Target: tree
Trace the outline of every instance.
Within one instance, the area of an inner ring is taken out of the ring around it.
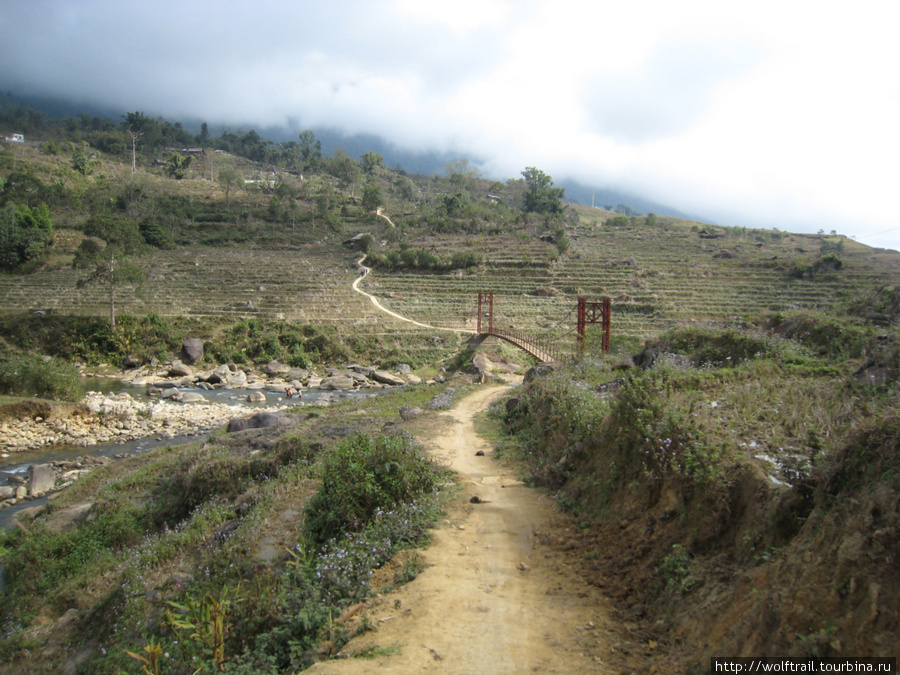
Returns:
[[[310,130],[304,130],[299,135],[299,146],[300,158],[302,165],[301,170],[313,171],[319,168],[322,160],[321,143],[315,137],[314,133]]]
[[[144,251],[144,240],[136,223],[126,217],[106,216],[95,216],[85,223],[84,232],[87,236],[76,251],[73,268],[88,270],[88,276],[79,280],[76,285],[80,288],[91,283],[97,283],[109,287],[110,325],[115,328],[115,289],[126,284],[136,284],[142,282],[147,274],[133,259]]]
[[[130,112],[123,116],[124,120],[122,124],[124,130],[128,132],[131,137],[132,143],[132,165],[131,176],[133,182],[136,165],[136,146],[138,138],[144,135],[146,127],[150,121],[149,117],[145,116],[143,112]]]
[[[370,152],[363,153],[360,158],[360,164],[364,173],[368,175],[374,175],[379,168],[384,168],[384,161],[381,154],[369,151]]]
[[[543,172],[533,167],[529,167],[521,173],[526,183],[526,188],[524,196],[524,211],[550,215],[562,213],[563,209],[561,201],[564,195],[564,188],[554,188],[552,178]]]
[[[53,238],[53,228],[49,208],[43,203],[32,208],[26,205],[18,205],[9,202],[0,212],[0,268],[10,270],[39,257],[45,252]]]
[[[449,160],[445,166],[445,175],[450,178],[454,176],[462,176],[472,178],[476,178],[480,176],[480,172],[477,166],[473,165],[467,158],[461,157]]]
[[[382,205],[382,196],[380,187],[375,183],[370,181],[365,186],[362,198],[362,207],[368,212],[373,212],[377,211],[378,207]]]
[[[218,181],[225,191],[226,201],[226,205],[230,207],[230,192],[243,184],[243,176],[240,171],[232,167],[228,167],[220,171],[217,178]]]
[[[70,143],[70,150],[73,168],[84,176],[90,175],[93,171],[96,160],[92,159],[89,150],[89,144],[85,141],[81,141],[79,144]]]
[[[184,156],[177,152],[172,152],[167,159],[164,170],[167,175],[178,180],[184,178],[191,164],[192,160],[192,156]]]
[[[339,179],[342,189],[348,189],[355,184],[359,177],[360,173],[359,164],[348,155],[342,149],[338,148],[331,159],[327,163],[327,167],[328,173]]]

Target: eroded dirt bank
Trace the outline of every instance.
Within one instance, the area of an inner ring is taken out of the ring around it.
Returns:
[[[615,620],[612,609],[599,590],[578,575],[580,553],[574,549],[575,525],[544,495],[521,484],[513,473],[491,457],[491,447],[476,434],[472,417],[508,388],[500,386],[478,391],[462,401],[454,410],[442,414],[445,424],[437,434],[423,440],[438,459],[459,473],[462,489],[427,550],[419,552],[427,567],[415,580],[395,592],[371,600],[354,621],[365,619],[375,629],[346,644],[340,656],[369,654],[369,658],[346,658],[316,664],[310,673],[346,673],[439,671],[449,673],[613,673],[646,670],[652,647]]]

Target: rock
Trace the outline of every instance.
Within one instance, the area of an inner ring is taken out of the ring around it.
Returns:
[[[285,379],[293,381],[301,381],[305,380],[309,377],[309,373],[306,369],[302,368],[295,368],[290,368],[290,369],[285,375]]]
[[[404,406],[399,408],[399,413],[402,420],[407,421],[414,418],[418,416],[423,412],[421,408],[417,406],[415,407],[410,407]]]
[[[241,370],[236,370],[230,377],[227,382],[228,386],[236,388],[241,387],[246,385],[248,380],[247,376],[245,372]]]
[[[210,384],[220,384],[227,383],[233,375],[232,370],[226,365],[221,365],[212,372],[211,374],[207,376],[206,381]]]
[[[177,360],[172,363],[172,364],[168,370],[167,374],[169,378],[176,377],[185,377],[193,374],[193,369],[188,365]]]
[[[349,367],[349,368],[367,377],[371,377],[377,369],[370,367],[357,365],[353,365]]]
[[[406,380],[385,371],[376,370],[372,375],[372,377],[375,381],[393,386],[400,386],[406,384]]]
[[[262,371],[268,375],[279,375],[288,373],[291,369],[291,367],[276,360],[273,360],[263,366]]]
[[[160,395],[161,399],[176,400],[181,400],[183,395],[176,387],[172,387],[162,391]]]
[[[403,363],[397,366],[397,372],[401,374],[406,375],[410,374],[412,370],[409,364]]]
[[[647,370],[652,366],[659,354],[659,349],[646,348],[631,358],[635,366],[639,367],[643,370]]]
[[[139,368],[142,364],[140,359],[137,357],[132,355],[128,355],[125,359],[123,363],[123,368],[127,370],[131,370]]]
[[[364,374],[360,373],[353,369],[349,369],[327,368],[326,371],[329,376],[334,377],[347,377],[355,381],[357,384],[364,385],[368,384],[368,377]]]
[[[615,363],[612,367],[612,371],[624,370],[628,370],[636,366],[630,357],[626,356]]]
[[[181,361],[188,365],[193,365],[197,363],[203,358],[204,352],[204,341],[199,338],[189,338],[184,340],[181,351],[180,356]]]
[[[556,363],[541,363],[529,368],[524,375],[524,382],[527,383],[555,372],[562,364]]]
[[[292,426],[296,421],[296,417],[278,413],[266,412],[261,412],[247,418],[235,418],[229,421],[226,432],[231,433],[248,429],[265,428],[282,428]]]
[[[421,378],[414,374],[410,373],[405,375],[406,381],[411,384],[418,384],[422,382]]]
[[[16,491],[13,487],[9,486],[0,486],[0,500],[12,499],[16,497]]]
[[[62,533],[73,529],[80,523],[85,521],[89,516],[94,502],[87,500],[61,509],[53,512],[47,520],[45,526],[48,531],[56,533]]]
[[[477,353],[472,360],[472,364],[473,372],[477,374],[491,373],[493,369],[493,365],[489,358],[485,354]]]
[[[56,472],[50,465],[44,464],[32,464],[28,470],[28,490],[30,494],[35,495],[39,493],[45,493],[54,489],[56,477]]]
[[[259,391],[256,391],[249,394],[247,398],[248,402],[257,403],[266,402],[266,397],[264,393]]]
[[[484,456],[485,454],[483,450],[479,450],[474,454],[477,456]]]
[[[199,403],[206,402],[206,398],[201,394],[194,392],[187,392],[182,395],[181,401],[184,403]]]
[[[351,390],[357,383],[355,379],[341,375],[337,375],[323,378],[319,384],[320,388],[332,390]]]

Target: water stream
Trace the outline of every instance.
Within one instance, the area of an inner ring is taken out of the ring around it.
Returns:
[[[162,438],[155,436],[112,444],[80,446],[59,445],[33,450],[11,453],[6,457],[0,458],[0,484],[5,484],[11,474],[24,478],[31,464],[41,464],[62,460],[70,460],[83,456],[103,456],[110,457],[141,454],[157,447],[183,444],[208,436],[208,431],[197,435]],[[332,402],[352,398],[366,397],[383,393],[389,389],[378,389],[340,392],[317,390],[304,390],[301,398],[287,399],[283,392],[251,389],[218,389],[208,390],[197,387],[177,387],[182,393],[195,392],[206,398],[209,402],[247,408],[246,414],[272,407],[322,405],[324,401]],[[147,386],[126,384],[115,379],[103,378],[84,379],[86,390],[102,393],[111,396],[124,393],[139,401],[147,399]],[[14,517],[19,511],[46,503],[47,496],[31,500],[27,500],[0,510],[0,530],[14,525]],[[249,402],[246,397],[254,391],[261,391],[267,396],[264,402]]]

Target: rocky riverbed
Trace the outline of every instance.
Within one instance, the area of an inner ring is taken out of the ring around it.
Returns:
[[[80,405],[61,407],[25,406],[0,422],[0,452],[5,454],[58,446],[88,446],[119,443],[149,437],[165,439],[181,436],[199,435],[224,426],[233,418],[250,415],[258,409],[247,404],[264,402],[268,411],[277,411],[298,405],[328,405],[345,393],[371,391],[420,381],[410,373],[403,376],[363,366],[326,369],[323,375],[273,362],[256,371],[229,364],[206,370],[198,370],[177,360],[166,364],[152,364],[121,373],[116,378],[124,385],[144,388],[145,394],[104,394],[90,391]],[[208,395],[217,390],[226,390],[232,403],[211,402]],[[300,396],[307,394],[305,402]]]

